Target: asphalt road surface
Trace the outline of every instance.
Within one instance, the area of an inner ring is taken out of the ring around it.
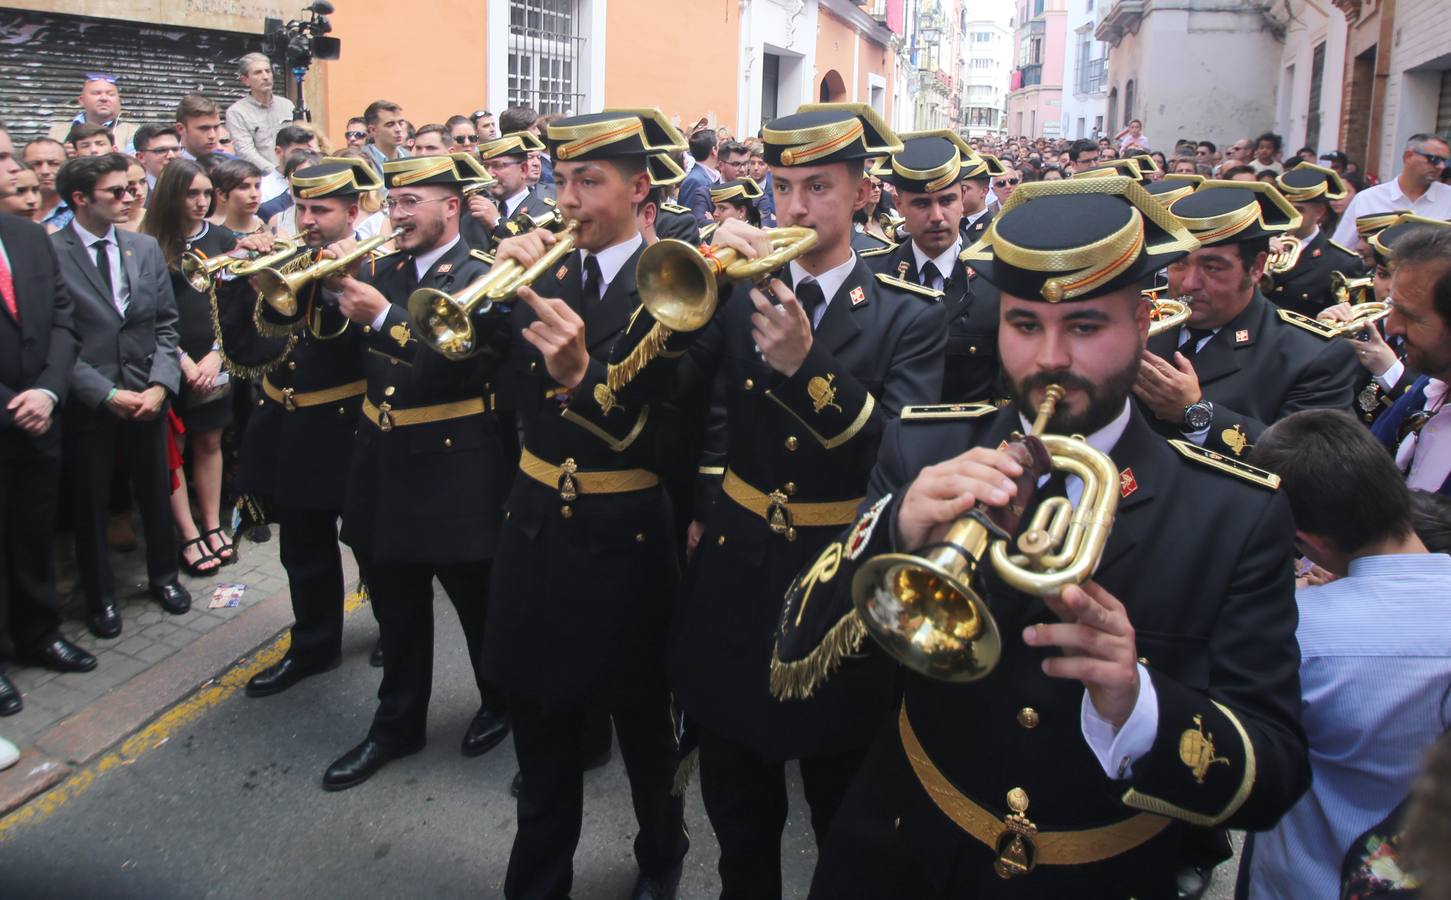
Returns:
[[[366,607],[348,617],[342,668],[308,680],[279,696],[253,700],[238,692],[128,765],[113,768],[47,818],[20,826],[0,847],[0,898],[134,898],[148,900],[175,898],[475,898],[500,896],[514,829],[515,805],[508,788],[516,768],[510,740],[481,758],[463,759],[457,745],[478,704],[452,607],[437,602],[435,681],[427,747],[422,753],[390,764],[364,786],[329,794],[318,786],[323,768],[366,735],[381,672],[366,665],[377,629]],[[575,898],[626,898],[637,874],[630,844],[636,829],[618,753],[607,768],[587,774],[584,830],[575,859]],[[685,899],[717,896],[716,844],[694,785],[686,800],[692,842],[679,895]],[[792,811],[783,844],[785,896],[804,897],[816,856],[798,780],[792,779]],[[1220,880],[1210,897],[1231,897],[1229,879]]]

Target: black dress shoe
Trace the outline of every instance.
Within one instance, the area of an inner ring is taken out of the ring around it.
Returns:
[[[366,781],[388,762],[417,752],[422,749],[422,745],[405,751],[396,752],[369,738],[329,765],[323,776],[323,788],[328,791],[341,791],[358,785]]]
[[[108,603],[101,606],[99,610],[89,613],[87,617],[87,625],[90,631],[96,636],[103,639],[110,639],[118,637],[122,631],[122,620],[114,604]]]
[[[173,615],[180,615],[189,611],[191,603],[191,597],[188,591],[178,581],[173,581],[165,585],[151,588],[151,594],[166,612]]]
[[[682,864],[678,864],[664,872],[649,874],[640,872],[631,894],[632,900],[675,900],[683,870]]]
[[[96,668],[97,661],[94,656],[82,648],[61,637],[58,637],[50,643],[22,654],[25,661],[59,672],[67,672],[71,673],[88,672]]]
[[[382,668],[384,665],[384,659],[381,638],[379,638],[370,656],[369,665],[375,668]]]
[[[322,665],[307,665],[294,658],[287,656],[277,663],[265,669],[250,679],[245,688],[246,695],[252,697],[263,697],[281,693],[307,677],[336,669],[340,664],[340,658],[335,658]]]
[[[1177,896],[1186,900],[1197,900],[1202,897],[1207,889],[1212,878],[1213,866],[1207,866],[1183,865],[1177,870],[1176,875]]]
[[[497,746],[509,733],[509,725],[504,717],[488,709],[481,709],[472,721],[463,738],[461,751],[463,756],[468,757],[480,756]]]
[[[18,713],[23,707],[23,702],[19,691],[4,675],[0,673],[0,716],[9,716]]]

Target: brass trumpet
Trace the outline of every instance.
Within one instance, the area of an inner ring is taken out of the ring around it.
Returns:
[[[1350,310],[1351,318],[1341,321],[1322,319],[1318,320],[1332,330],[1334,336],[1356,335],[1388,316],[1391,310],[1391,304],[1387,302],[1371,301],[1351,305]]]
[[[657,323],[675,332],[690,332],[702,327],[713,317],[718,301],[720,280],[761,282],[774,271],[813,248],[818,240],[816,230],[803,227],[781,227],[765,230],[772,244],[772,253],[757,259],[749,259],[730,248],[708,246],[702,249],[675,239],[662,240],[644,250],[637,265],[636,282],[642,305]]]
[[[546,253],[528,269],[511,258],[495,263],[488,272],[453,295],[433,288],[419,288],[409,298],[407,306],[417,337],[427,346],[452,360],[462,359],[477,351],[478,335],[471,317],[489,311],[495,303],[512,300],[520,288],[529,285],[574,250],[576,223],[569,223]]]
[[[1291,235],[1285,234],[1270,241],[1270,250],[1266,263],[1265,272],[1270,275],[1282,275],[1293,269],[1297,263],[1303,250],[1303,242]]]
[[[295,316],[298,310],[297,293],[310,282],[325,278],[345,269],[403,233],[403,229],[399,228],[387,234],[380,234],[358,243],[353,250],[337,258],[320,259],[303,269],[285,274],[272,267],[261,268],[252,275],[254,283],[265,302],[282,316]]]
[[[1372,276],[1356,277],[1350,277],[1339,271],[1332,271],[1330,279],[1330,289],[1333,297],[1337,303],[1345,303],[1354,306],[1374,301],[1374,280]]]
[[[208,293],[216,276],[242,261],[241,257],[226,255],[211,257],[204,257],[189,250],[183,253],[179,263],[179,270],[193,289],[201,293]]]
[[[1017,504],[1029,501],[1022,489],[1053,468],[1079,478],[1084,486],[1077,509],[1064,496],[1044,499],[1010,551],[1008,534],[1019,524],[1015,509],[978,506],[953,524],[942,541],[915,554],[882,554],[868,560],[853,576],[853,602],[868,632],[898,661],[927,677],[954,682],[975,681],[988,675],[1000,661],[1002,644],[998,628],[975,584],[980,563],[987,557],[1002,580],[1020,591],[1046,597],[1090,577],[1100,560],[1110,532],[1120,496],[1118,470],[1111,460],[1080,437],[1043,434],[1064,391],[1059,385],[1049,385],[1029,435],[1017,437],[1007,448],[1024,467]]]
[[[1154,298],[1150,316],[1149,337],[1180,327],[1190,317],[1190,299],[1187,295],[1176,299],[1164,299]]]
[[[274,240],[272,250],[268,254],[239,260],[230,267],[230,271],[235,277],[249,278],[264,269],[278,266],[303,247],[304,241],[300,235],[292,238]]]

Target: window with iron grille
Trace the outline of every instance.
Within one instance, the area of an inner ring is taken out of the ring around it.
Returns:
[[[580,0],[510,0],[510,22],[508,52],[508,101],[510,105],[530,106],[541,114],[554,113],[574,114],[584,111],[581,63],[583,45]]]

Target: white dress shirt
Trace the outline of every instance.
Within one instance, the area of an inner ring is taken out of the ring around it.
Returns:
[[[914,240],[911,245],[919,277],[927,262],[932,262],[938,271],[938,276],[933,279],[933,283],[926,286],[940,291],[944,289],[946,280],[952,273],[961,248],[961,242],[960,237],[953,245],[937,257],[929,259]]]
[[[527,197],[529,192],[527,185],[518,192],[504,200],[500,207],[501,216],[506,220],[517,212]]]
[[[1081,705],[1081,730],[1088,745],[1109,778],[1118,780],[1131,777],[1133,763],[1151,749],[1157,732],[1158,720],[1157,694],[1147,669],[1138,663],[1139,692],[1134,707],[1123,726],[1117,729],[1096,711],[1085,688]],[[1086,437],[1087,444],[1107,455],[1121,438],[1130,420],[1131,408],[1126,399],[1123,411],[1110,423]],[[1080,478],[1070,475],[1065,482],[1066,497],[1076,506],[1081,498],[1083,486]],[[1030,433],[1032,423],[1019,411],[1024,433]],[[1047,475],[1039,483],[1047,480]]]
[[[819,275],[809,274],[794,258],[789,264],[793,285],[799,285],[805,280],[815,280],[823,292],[824,302],[815,310],[812,320],[813,330],[817,327],[836,294],[855,267],[857,260],[856,253],[852,253],[845,262]]]
[[[103,239],[108,242],[107,252],[110,264],[111,284],[113,293],[112,300],[114,307],[124,316],[129,305],[130,290],[125,278],[116,227],[112,224],[104,235],[93,234],[81,225],[78,218],[72,222],[74,231],[94,263],[96,253],[95,244]]]
[[[593,298],[585,298],[587,302],[596,301],[602,298],[620,271],[643,241],[643,237],[637,232],[625,240],[593,254],[600,268],[600,294]],[[591,255],[589,251],[581,250],[581,266],[585,258]]]
[[[1354,250],[1358,238],[1355,223],[1358,216],[1406,210],[1421,216],[1444,220],[1451,219],[1451,186],[1438,182],[1432,183],[1420,197],[1413,201],[1406,197],[1397,178],[1358,192],[1351,200],[1340,220],[1333,238],[1339,244]]]
[[[1407,486],[1412,489],[1438,492],[1451,474],[1451,415],[1446,405],[1448,386],[1446,382],[1431,378],[1425,389],[1425,402],[1422,409],[1430,415],[1417,434],[1407,436],[1397,448],[1396,462],[1407,474]]]

